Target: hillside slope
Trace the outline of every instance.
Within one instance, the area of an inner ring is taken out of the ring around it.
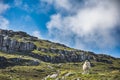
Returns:
[[[120,60],[119,58],[115,58],[111,56],[102,54],[96,54],[92,52],[74,49],[66,46],[62,44],[58,43],[50,42],[52,41],[38,39],[37,37],[31,36],[28,34],[24,32],[20,31],[16,32],[11,30],[4,30],[0,29],[0,73],[0,80],[41,80],[47,77],[48,75],[57,74],[59,70],[59,74],[57,77],[50,79],[49,78],[46,80],[57,80],[55,79],[62,80],[76,80],[79,78],[83,80],[119,80],[120,78],[119,76],[120,72]],[[82,75],[82,65],[85,60],[90,60],[92,65],[91,74],[87,75]]]
[[[101,62],[112,63],[112,58],[113,60],[116,58],[106,55],[98,55],[92,52],[79,50],[71,48],[68,47],[62,44],[56,43],[51,42],[47,40],[43,40],[39,39],[36,37],[31,36],[24,32],[18,31],[19,32],[15,32],[11,30],[0,30],[0,50],[8,53],[25,53],[22,55],[28,55],[46,62],[51,62],[55,63],[62,62],[78,62],[83,61],[87,59],[89,60],[93,60]]]

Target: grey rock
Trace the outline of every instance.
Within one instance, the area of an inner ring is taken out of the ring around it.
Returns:
[[[17,40],[13,40],[11,39],[7,36],[0,35],[0,50],[7,52],[11,52],[22,51],[20,52],[25,51],[31,51],[35,49],[36,47],[33,43],[29,42],[18,42]]]

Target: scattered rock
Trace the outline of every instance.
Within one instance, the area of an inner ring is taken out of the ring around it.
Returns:
[[[48,64],[48,68],[53,69],[53,67],[49,65]]]
[[[65,73],[65,77],[73,75],[73,73],[69,72],[66,74]]]
[[[57,78],[58,74],[53,74],[48,77],[50,78]]]

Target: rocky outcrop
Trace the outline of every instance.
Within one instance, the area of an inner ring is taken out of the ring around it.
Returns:
[[[40,64],[40,61],[38,60],[32,60],[19,58],[10,58],[8,59],[2,56],[0,56],[0,68],[5,68],[9,66],[14,66],[18,65],[23,66],[36,66]]]
[[[31,36],[24,32],[20,31],[16,32],[11,30],[1,30],[0,28],[0,49],[1,51],[10,52],[21,52],[26,54],[24,55],[28,55],[32,57],[37,58],[43,61],[48,62],[56,63],[65,62],[79,62],[87,60],[94,60],[98,62],[102,62],[112,64],[112,62],[109,58],[115,59],[115,58],[105,55],[98,55],[97,53],[97,55],[92,52],[83,51],[81,50],[71,49],[68,47],[62,44],[56,43],[51,42],[47,40],[44,40],[44,41],[46,45],[47,46],[42,46],[44,47],[43,49],[41,45],[40,47],[35,47],[37,46],[32,43],[33,41],[34,43],[34,41],[42,43],[42,45],[43,45],[42,40],[38,39],[37,37]],[[38,53],[39,54],[35,54],[30,51],[34,51],[32,50],[36,49],[38,52],[43,53],[43,55]],[[61,49],[59,48],[58,47],[58,46],[62,47]],[[21,40],[21,42],[19,41],[17,40]],[[49,48],[47,45],[49,44]],[[53,56],[50,55],[54,54],[53,55]],[[63,49],[66,48],[68,49]]]
[[[58,49],[46,48],[38,48],[36,49],[44,53],[47,53],[49,55],[43,55],[31,53],[28,54],[33,57],[34,57],[46,62],[56,63],[67,62],[81,62],[87,60],[93,60],[97,62],[101,62],[105,63],[112,64],[112,60],[111,62],[110,57],[112,59],[116,59],[112,57],[107,55],[98,55],[92,52],[83,51],[79,50],[62,50]],[[52,54],[50,55],[58,54],[54,56],[50,56],[49,56],[50,52]]]
[[[16,36],[17,34],[20,38],[25,38],[27,40],[31,41],[35,41],[39,39],[38,38],[33,36],[31,36],[25,32],[20,31],[16,31],[16,32],[12,30],[6,30],[0,29],[0,34],[5,36],[12,37]],[[27,38],[24,37],[29,37]]]
[[[32,60],[19,58],[11,58],[7,60],[10,62],[12,62],[10,63],[14,65],[13,66],[17,65],[26,66],[37,66],[41,63],[37,60]]]
[[[4,30],[0,29],[0,33],[1,35],[5,35],[6,37],[6,35],[10,37],[13,37],[15,35],[21,35],[21,38],[23,36],[27,36],[25,37],[30,36],[26,33],[21,31],[15,32],[11,30]]]
[[[46,62],[57,63],[71,62],[81,62],[87,60],[94,60],[95,55],[90,55],[82,53],[78,54],[60,54],[55,56],[45,55],[36,54],[32,53],[28,53],[27,55],[28,55],[35,58],[39,59]],[[49,53],[48,52],[48,54],[49,54]]]
[[[0,68],[4,68],[8,66],[9,64],[6,58],[1,56],[0,57]]]
[[[0,50],[7,52],[15,52],[19,51],[20,52],[27,51],[31,51],[35,49],[36,47],[33,43],[29,42],[20,42],[16,40],[13,40],[11,39],[7,36],[0,35]]]
[[[80,62],[86,60],[95,60],[96,58],[95,59],[96,55],[93,53],[89,54],[91,55],[87,54],[88,53],[83,51],[77,50],[63,50],[52,48],[47,48],[49,49],[45,48],[39,48],[36,50],[38,50],[44,53],[49,53],[47,54],[52,53],[53,55],[56,54],[58,55],[54,56],[50,56],[46,55],[42,56],[45,57],[41,59],[48,62],[54,62],[52,63],[59,62]]]
[[[71,54],[84,53],[84,51],[78,50],[65,50],[54,48],[42,48],[38,47],[37,50],[43,52],[48,53],[61,54]]]

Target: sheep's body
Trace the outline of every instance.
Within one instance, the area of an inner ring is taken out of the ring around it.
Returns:
[[[83,74],[85,74],[89,73],[89,68],[90,70],[91,66],[90,62],[86,60],[84,64],[83,65],[83,72],[84,70]]]

